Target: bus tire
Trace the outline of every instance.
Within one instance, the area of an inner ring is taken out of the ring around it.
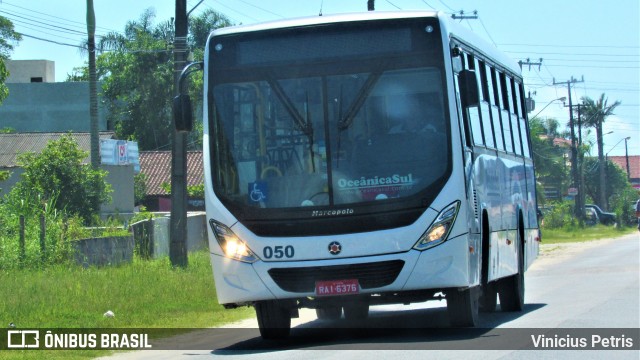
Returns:
[[[359,302],[351,304],[344,306],[344,313],[346,321],[356,321],[363,320],[367,318],[369,314],[369,304],[365,302]]]
[[[522,311],[524,307],[525,279],[524,278],[524,249],[522,245],[522,237],[519,228],[518,232],[517,247],[518,254],[517,258],[518,264],[518,271],[517,273],[502,280],[498,292],[499,293],[500,305],[502,311],[510,312],[517,311]]]
[[[291,315],[289,310],[276,301],[271,300],[255,302],[254,308],[255,307],[258,323],[260,333],[263,339],[271,340],[272,339],[282,339],[288,337],[291,329]]]
[[[476,288],[468,288],[459,292],[456,288],[446,293],[447,309],[451,326],[454,327],[474,327],[478,325],[479,297],[477,293],[478,289]]]
[[[316,308],[316,314],[318,319],[321,320],[336,320],[340,318],[342,314],[342,308],[338,306],[330,306],[332,307]]]

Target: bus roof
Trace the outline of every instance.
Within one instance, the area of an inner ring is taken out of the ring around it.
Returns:
[[[455,38],[472,47],[472,52],[479,52],[486,57],[495,61],[513,73],[520,75],[521,71],[520,67],[517,62],[498,49],[495,45],[489,43],[484,39],[472,31],[466,28],[454,21],[446,14],[440,13],[441,25],[444,31],[448,33],[450,38]]]
[[[332,23],[336,23],[356,21],[392,19],[414,18],[425,17],[436,17],[438,12],[432,11],[402,11],[394,12],[377,11],[373,12],[366,12],[348,13],[329,15],[304,17],[287,19],[265,22],[247,25],[243,25],[221,28],[213,31],[212,35],[221,35],[284,28],[299,27]]]
[[[279,20],[246,25],[241,25],[222,28],[214,30],[210,36],[216,36],[275,29],[301,27],[325,24],[357,21],[433,17],[438,18],[441,24],[443,31],[447,33],[449,38],[454,37],[472,46],[475,51],[479,51],[485,56],[490,58],[496,61],[513,73],[520,74],[520,69],[517,63],[500,51],[494,46],[473,32],[453,21],[450,15],[442,12],[430,11],[372,11],[368,12],[348,13],[308,17],[295,18]]]

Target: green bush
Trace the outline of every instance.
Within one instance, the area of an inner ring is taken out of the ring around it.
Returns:
[[[573,218],[572,210],[573,210],[571,202],[563,201],[565,202],[555,202],[550,208],[551,210],[546,213],[544,217],[543,227],[549,229],[555,229],[562,228],[566,226],[571,226],[575,225]]]
[[[109,184],[105,182],[106,171],[94,168],[82,163],[89,153],[80,149],[77,143],[71,135],[65,135],[56,140],[50,141],[41,153],[24,153],[19,155],[17,161],[24,171],[19,182],[11,190],[13,201],[24,200],[36,209],[35,202],[46,202],[49,206],[82,218],[87,225],[91,224],[98,212],[101,204],[111,200],[110,194],[112,190]]]

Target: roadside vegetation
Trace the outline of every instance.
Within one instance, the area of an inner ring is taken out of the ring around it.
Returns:
[[[106,172],[82,164],[88,153],[81,150],[71,135],[65,135],[58,140],[49,142],[40,154],[25,153],[18,156],[18,163],[23,169],[21,179],[0,202],[0,270],[21,268],[30,269],[40,269],[59,264],[64,264],[73,256],[71,241],[92,237],[129,235],[116,220],[101,220],[98,216],[100,204],[111,200],[111,190],[109,184],[105,182]]]
[[[639,231],[635,227],[629,227],[617,228],[612,226],[596,225],[596,226],[585,228],[571,228],[549,229],[542,229],[542,244],[553,244],[578,242],[591,241],[609,238],[613,238]]]
[[[543,244],[548,244],[589,241],[607,238],[613,238],[638,231],[637,228],[637,220],[635,216],[635,212],[632,207],[634,195],[633,191],[621,192],[622,195],[614,199],[612,211],[616,216],[616,220],[615,224],[609,225],[600,224],[598,219],[591,219],[592,223],[582,219],[576,219],[573,213],[573,202],[569,201],[557,202],[548,203],[543,209],[543,216],[541,228]]]
[[[94,268],[83,268],[74,264],[59,264],[43,269],[36,268],[0,270],[0,315],[3,327],[13,322],[17,329],[42,328],[199,328],[214,327],[255,315],[252,308],[225,310],[217,301],[208,251],[201,251],[189,254],[189,268],[173,268],[168,258],[149,260],[134,259],[132,263],[116,267]],[[0,351],[0,359],[49,358],[89,358],[106,355],[111,351],[69,351],[54,350],[50,351]],[[109,318],[103,314],[111,310],[115,315]]]

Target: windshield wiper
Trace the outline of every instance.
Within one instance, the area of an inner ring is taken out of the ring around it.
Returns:
[[[288,114],[292,117],[294,121],[296,126],[309,137],[312,137],[313,133],[313,129],[312,125],[310,121],[306,121],[301,114],[300,114],[291,100],[285,92],[280,85],[277,80],[273,80],[272,78],[268,78],[267,81],[270,86],[274,91],[274,92],[283,105]],[[307,107],[308,105],[308,99],[307,101]]]
[[[312,172],[315,172],[315,163],[313,145],[314,145],[313,128],[309,106],[308,92],[306,93],[305,110],[305,118],[299,113],[296,107],[277,81],[270,77],[266,80],[284,106],[286,111],[293,119],[296,126],[308,137],[310,154],[312,167]]]
[[[357,94],[355,99],[347,111],[346,115],[343,120],[341,117],[338,123],[338,129],[342,131],[346,129],[350,126],[358,112],[373,89],[375,85],[379,79],[382,75],[383,71],[377,71],[371,73]],[[340,113],[340,117],[342,116]]]

